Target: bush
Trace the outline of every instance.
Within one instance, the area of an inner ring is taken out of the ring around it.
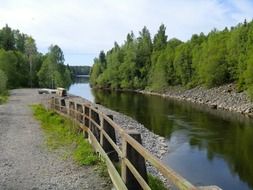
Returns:
[[[5,73],[1,70],[0,71],[0,95],[4,93],[5,93],[7,86],[7,77]]]

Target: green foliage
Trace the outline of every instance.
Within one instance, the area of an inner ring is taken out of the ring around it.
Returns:
[[[6,24],[6,26],[0,30],[0,48],[2,48],[6,50],[6,51],[11,50],[15,50],[15,41],[14,34],[11,28]]]
[[[38,52],[37,51],[36,42],[32,37],[25,34],[19,32],[19,30],[13,30],[7,25],[0,30],[0,69],[4,72],[8,79],[7,84],[8,89],[12,88],[25,87],[52,87],[59,86],[66,87],[71,84],[71,73],[69,69],[64,64],[64,57],[63,53],[58,45],[50,46],[50,50],[51,56],[50,60],[46,60],[48,54],[45,56]],[[41,69],[43,62],[47,62],[43,68],[40,75],[41,78],[38,77],[38,73]],[[48,62],[52,62],[57,64],[57,67],[51,66],[54,64],[49,64]],[[50,75],[46,75],[50,72]],[[54,79],[52,83],[52,78]],[[48,70],[53,69],[52,71]]]
[[[215,31],[209,34],[209,36],[208,41],[203,44],[203,48],[202,55],[204,58],[200,64],[199,67],[199,73],[200,79],[207,87],[211,87],[220,85],[225,83],[229,81],[229,77],[228,66],[226,59],[226,55],[227,51],[226,46],[226,42],[227,32],[217,32]]]
[[[0,94],[0,104],[2,104],[8,101],[8,96],[9,96],[8,92],[4,92],[6,93]]]
[[[91,67],[89,66],[68,66],[67,64],[67,68],[68,67],[70,71],[72,76],[75,77],[77,75],[89,75],[90,73]]]
[[[0,94],[2,94],[6,91],[7,87],[7,81],[8,79],[5,73],[1,70],[0,71]]]
[[[160,54],[156,62],[156,64],[153,69],[152,74],[150,78],[151,84],[151,89],[157,91],[163,90],[168,86],[167,79],[167,62],[167,58],[166,53],[161,53],[163,54]]]
[[[210,87],[218,86],[230,82],[236,82],[239,90],[248,90],[249,93],[252,86],[252,70],[251,65],[253,61],[251,54],[253,49],[253,20],[249,24],[245,19],[244,23],[240,23],[236,26],[230,29],[226,28],[221,31],[215,29],[207,35],[201,34],[193,34],[191,39],[184,43],[176,39],[167,40],[166,31],[166,27],[162,24],[152,40],[148,30],[145,26],[139,33],[137,39],[132,32],[128,34],[125,43],[120,46],[116,43],[112,49],[105,53],[102,51],[97,59],[96,57],[91,73],[90,83],[94,86],[102,88],[123,89],[148,89],[158,91],[165,90],[168,86],[181,85],[189,88],[199,85]]]
[[[6,75],[8,79],[7,86],[9,88],[14,88],[22,86],[26,86],[28,85],[29,73],[28,75],[29,68],[27,62],[26,64],[26,59],[24,55],[22,53],[14,51],[6,51],[2,49],[0,49],[0,68]]]
[[[150,174],[148,174],[148,179],[149,185],[152,190],[167,190],[167,189],[163,183],[160,179]]]
[[[175,53],[174,66],[177,82],[183,85],[186,85],[191,81],[193,74],[192,62],[190,45],[188,43],[184,43],[177,47]]]
[[[71,121],[60,116],[54,112],[45,110],[45,108],[41,105],[33,105],[32,107],[34,114],[35,118],[41,122],[41,126],[44,132],[46,140],[46,144],[50,150],[55,150],[64,149],[66,155],[70,155],[75,161],[81,165],[93,165],[99,162],[98,156],[94,152],[88,141],[84,139],[82,134],[78,133],[74,127],[73,129],[73,124]]]
[[[51,45],[45,59],[42,63],[42,65],[37,75],[39,81],[39,85],[43,87],[53,88],[60,87],[68,87],[71,83],[71,74],[69,68],[64,65],[63,66],[64,60],[64,56],[62,51],[56,44],[55,46]]]
[[[6,75],[1,69],[0,71],[0,104],[1,104],[7,101],[8,97],[7,86],[7,80],[8,80]]]

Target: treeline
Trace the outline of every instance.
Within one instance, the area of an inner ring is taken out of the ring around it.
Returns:
[[[31,36],[22,33],[18,30],[13,30],[7,25],[0,30],[0,94],[4,92],[7,89],[22,87],[49,87],[53,88],[59,86],[68,86],[71,82],[70,70],[64,65],[64,56],[62,50],[56,45],[51,45],[48,53],[44,55],[37,51],[35,40]]]
[[[162,24],[152,40],[149,30],[145,27],[139,32],[139,36],[136,37],[132,32],[128,34],[124,44],[120,46],[115,42],[114,47],[105,53],[101,51],[98,58],[95,58],[90,79],[91,85],[96,87],[118,89],[147,89],[157,91],[164,91],[168,86],[181,85],[190,88],[200,85],[208,87],[218,86],[225,83],[236,82],[239,91],[248,90],[249,94],[253,97],[253,21],[248,23],[245,19],[244,23],[240,23],[236,26],[219,31],[215,29],[206,35],[202,33],[193,35],[189,41],[183,42],[177,39],[173,39],[167,40],[166,31],[166,27]]]
[[[75,77],[77,75],[88,75],[90,74],[90,70],[92,68],[89,66],[69,66],[69,68],[73,77]]]

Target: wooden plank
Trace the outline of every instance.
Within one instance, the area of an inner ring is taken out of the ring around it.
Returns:
[[[104,132],[102,142],[103,140],[103,144],[102,146],[105,151],[108,155],[110,159],[114,162],[118,162],[119,160],[119,155],[116,150],[115,152],[115,147],[117,147],[118,148],[117,144],[116,135],[115,129],[103,118],[103,130]],[[113,117],[112,115],[108,115],[108,117],[110,117],[113,121]],[[104,137],[105,135],[110,138],[108,138]],[[114,144],[115,146],[114,148],[113,146]],[[110,142],[108,141],[111,140]]]
[[[120,149],[109,136],[105,131],[102,131],[102,132],[104,136],[109,142],[113,147],[116,152],[118,153],[119,157],[122,157],[122,153]]]
[[[126,182],[126,172],[127,168],[126,167],[126,163],[124,162],[124,158],[126,158],[127,147],[127,143],[123,135],[122,140],[122,155],[121,159],[122,157],[121,162],[121,177],[125,184]]]
[[[122,159],[121,158],[122,180],[119,175],[119,174],[115,176],[115,170],[117,174],[118,173],[112,163],[107,163],[108,171],[116,188],[119,189],[123,189],[127,187],[122,187],[122,182],[124,185],[125,177],[125,173],[126,167],[128,167],[141,185],[143,187],[147,188],[146,184],[142,181],[146,181],[141,177],[136,169],[126,157],[126,148],[128,143],[148,161],[164,175],[168,179],[180,189],[183,190],[189,189],[192,190],[196,190],[200,189],[196,187],[189,182],[170,168],[162,163],[159,159],[154,156],[134,139],[125,133],[125,131],[106,115],[92,105],[88,104],[84,104],[89,108],[89,115],[85,114],[85,118],[89,119],[89,126],[91,126],[91,123],[101,130],[102,128],[91,118],[91,110],[95,112],[103,118],[114,128],[116,132],[118,132],[122,139],[122,152],[120,149],[112,140],[105,131],[102,130],[103,135],[110,143]],[[99,144],[95,137],[89,129],[85,125],[81,126],[79,121],[75,120],[75,123],[79,124],[79,125],[83,130],[87,130],[89,134],[89,138],[93,138],[90,141],[96,148],[100,152],[109,159],[105,152]],[[57,98],[52,97],[53,103],[51,106],[55,111],[73,120],[73,115],[76,116],[76,110],[74,110],[69,107],[69,110],[67,107],[67,113],[73,113],[72,117],[60,112],[56,110],[58,108],[55,102]],[[68,102],[76,104],[73,100]],[[114,169],[110,168],[113,166]],[[61,110],[61,105],[59,107]],[[98,144],[100,148],[96,145]],[[212,186],[215,187],[217,186]]]
[[[180,189],[183,190],[197,190],[198,188],[194,186],[189,182],[170,168],[164,165],[161,160],[160,160],[154,156],[147,150],[135,140],[130,136],[128,134],[124,134],[124,137],[128,143],[132,145],[139,153],[155,167],[168,179]]]
[[[105,160],[107,165],[108,172],[111,178],[113,183],[117,190],[127,190],[127,188],[120,176],[118,172],[113,164],[98,142],[96,138],[90,130],[89,129],[89,134],[91,138],[91,141],[96,150],[98,151]]]
[[[123,161],[132,173],[141,186],[144,190],[151,190],[151,189],[147,183],[142,177],[136,169],[127,158],[123,158]]]
[[[145,160],[143,157],[138,151],[136,151],[134,147],[133,147],[128,143],[127,142],[126,158],[130,161],[132,165],[144,181],[148,182],[147,173]],[[130,189],[141,190],[143,189],[140,184],[140,183],[133,174],[127,166],[126,173],[126,181],[125,183],[129,190]],[[141,139],[141,135],[135,130],[128,130],[125,132],[137,141],[137,142],[141,144],[142,143]],[[142,183],[142,185],[146,185],[144,184]]]

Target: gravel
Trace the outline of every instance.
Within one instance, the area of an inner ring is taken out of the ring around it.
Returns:
[[[40,124],[33,118],[31,109],[28,105],[35,103],[39,103],[43,101],[43,95],[38,95],[37,89],[19,89],[10,91],[11,95],[7,104],[0,105],[0,190],[15,189],[29,189],[33,190],[46,189],[86,189],[88,190],[111,189],[109,182],[99,176],[94,167],[80,167],[71,160],[64,160],[55,152],[49,152],[43,142],[43,134],[40,128]]]
[[[130,117],[127,116],[118,112],[111,110],[101,105],[97,105],[98,109],[102,110],[102,112],[109,115],[113,115],[113,118],[114,122],[124,129],[127,130],[135,130],[141,134],[142,144],[144,147],[156,157],[162,160],[165,155],[169,151],[168,146],[168,142],[165,138],[155,134],[151,131],[146,128],[145,127],[145,126],[139,123],[135,120]],[[169,189],[171,187],[171,183],[155,168],[148,162],[146,162],[147,171],[154,176],[158,177]],[[119,138],[117,138],[118,142],[118,145],[122,144],[121,143]]]

